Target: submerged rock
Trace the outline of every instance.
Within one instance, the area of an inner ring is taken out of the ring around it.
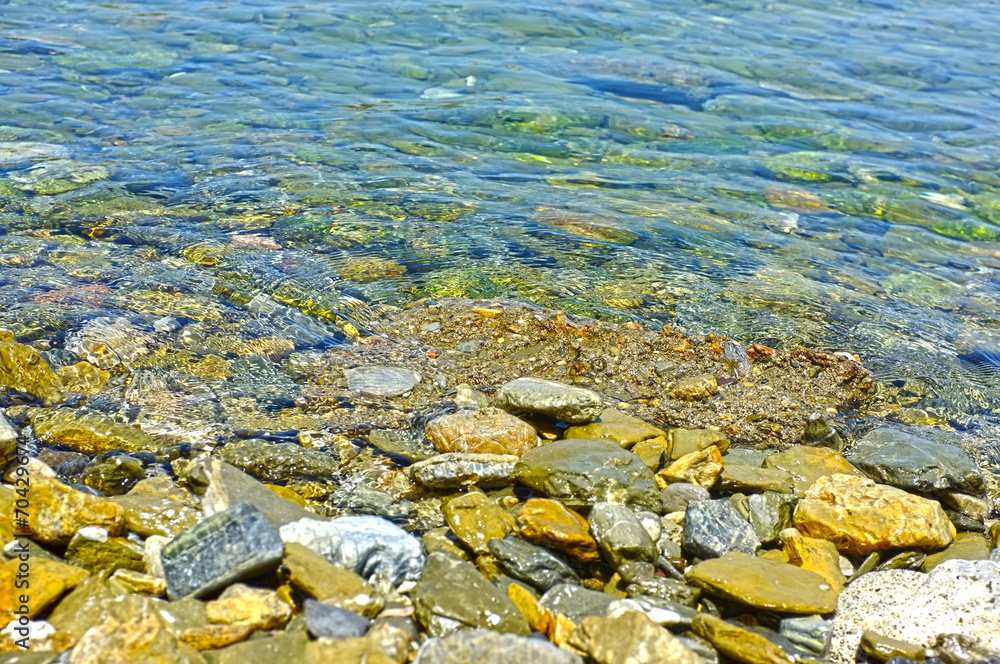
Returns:
[[[395,397],[404,395],[412,391],[421,381],[421,375],[415,371],[394,367],[376,366],[348,369],[344,371],[349,389],[367,395],[381,397]]]
[[[0,389],[24,393],[46,402],[58,401],[62,396],[64,388],[59,378],[51,368],[34,348],[16,342],[14,335],[6,330],[0,330]]]
[[[603,408],[603,402],[600,395],[588,389],[566,385],[550,380],[529,377],[515,379],[502,386],[496,395],[495,405],[513,414],[530,414],[543,415],[572,424],[585,424],[597,420]]]
[[[640,442],[652,439],[662,438],[666,437],[666,432],[640,419],[626,414],[614,408],[607,408],[600,412],[600,421],[588,424],[569,427],[563,435],[567,438],[579,438],[604,439],[613,441],[627,449]]]

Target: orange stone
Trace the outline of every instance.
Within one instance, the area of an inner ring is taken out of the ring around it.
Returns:
[[[559,502],[551,499],[533,498],[525,502],[515,515],[515,523],[521,537],[534,543],[565,553],[582,563],[595,562],[600,556],[596,542],[589,532],[589,525],[583,517],[569,509]]]

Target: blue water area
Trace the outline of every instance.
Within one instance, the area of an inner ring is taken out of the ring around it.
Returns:
[[[69,337],[96,317],[125,317],[141,327],[167,315],[181,323],[242,319],[262,335],[282,329],[300,348],[342,342],[345,319],[362,328],[374,310],[428,296],[512,297],[608,319],[633,320],[790,347],[802,344],[858,353],[890,385],[924,384],[910,402],[928,396],[959,412],[990,414],[998,405],[1000,266],[1000,51],[990,38],[1000,21],[1000,5],[991,2],[869,1],[511,2],[447,0],[295,3],[163,1],[108,4],[33,0],[0,2],[0,322],[26,340]]]

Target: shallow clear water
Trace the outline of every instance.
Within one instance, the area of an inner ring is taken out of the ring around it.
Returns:
[[[172,1],[111,4],[33,0],[0,4],[0,321],[23,339],[70,339],[97,316],[123,316],[142,329],[164,314],[184,322],[236,320],[264,335],[282,329],[301,348],[338,340],[339,331],[301,319],[366,321],[366,303],[397,305],[425,296],[513,297],[603,318],[633,319],[783,346],[803,344],[856,352],[886,380],[926,376],[932,383],[930,406],[988,417],[999,407],[1000,323],[1000,53],[990,37],[1000,21],[997,3],[881,2],[576,2],[350,1],[304,4]],[[262,295],[287,307],[268,311]]]

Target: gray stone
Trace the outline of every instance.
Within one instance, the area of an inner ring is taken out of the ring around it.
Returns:
[[[228,585],[272,571],[278,567],[284,552],[284,547],[280,535],[261,512],[248,502],[243,502],[225,511],[209,517],[194,527],[180,534],[163,547],[160,556],[170,599],[205,596]]]
[[[414,605],[416,618],[430,636],[444,636],[457,630],[469,627],[478,627],[524,635],[529,633],[530,629],[524,617],[509,598],[469,563],[444,552],[435,552],[430,554],[420,579],[410,594]]]
[[[843,452],[846,446],[845,442],[836,430],[827,424],[821,413],[812,413],[806,417],[806,423],[802,438],[803,444],[818,447],[825,447],[833,449],[838,452]]]
[[[563,384],[554,381],[537,378],[526,377],[513,380],[500,387],[494,401],[495,405],[513,414],[534,414],[543,415],[572,424],[584,424],[597,421],[603,408],[603,400],[597,393],[587,389]]]
[[[660,491],[661,500],[664,513],[678,512],[686,510],[689,503],[693,501],[707,500],[711,497],[709,491],[700,485],[679,482],[668,484],[665,488]]]
[[[929,441],[917,436],[894,429],[883,427],[869,432],[858,444],[848,460],[869,477],[879,483],[894,486],[910,492],[927,493],[943,490],[953,490],[977,496],[985,495],[985,480],[976,465],[960,447]]]
[[[18,435],[16,430],[10,423],[2,413],[0,413],[0,461],[12,457],[16,448]]]
[[[725,499],[694,502],[689,505],[684,519],[682,547],[691,554],[703,559],[720,557],[727,552],[737,552],[754,555],[760,546],[760,541],[749,523],[743,519],[729,501]]]
[[[413,664],[507,664],[514,662],[537,664],[582,664],[583,660],[580,656],[558,647],[544,640],[494,632],[490,630],[475,629],[461,631],[442,638],[432,638],[423,643]]]
[[[871,630],[887,637],[909,642],[922,647],[932,646],[942,635],[962,635],[979,650],[994,658],[1000,657],[1000,563],[983,560],[975,561],[951,560],[938,565],[929,573],[898,569],[871,572],[856,579],[840,595],[831,637],[830,658],[834,664],[853,664],[863,631]]]
[[[413,390],[421,380],[421,375],[414,371],[394,367],[372,366],[347,369],[344,373],[350,390],[360,392],[365,395],[383,397],[394,397],[403,395]]]
[[[613,442],[600,439],[567,439],[553,442],[530,450],[523,455],[515,468],[517,479],[522,483],[572,507],[590,505],[600,502],[611,502],[625,505],[638,510],[662,511],[662,505],[652,471],[635,455]]]
[[[700,591],[681,581],[657,576],[628,584],[625,589],[629,597],[647,596],[691,607],[695,606],[701,595]]]
[[[485,489],[499,488],[512,485],[516,482],[515,467],[518,461],[518,456],[459,452],[449,452],[412,464],[407,471],[413,481],[427,488],[442,489],[457,489],[467,486],[478,486]]]
[[[602,502],[594,505],[588,517],[591,531],[602,553],[613,568],[617,568],[624,563],[630,561],[639,561],[656,562],[658,555],[656,544],[634,513],[626,507],[612,503]]]
[[[304,519],[325,520],[325,519],[280,496],[265,485],[233,466],[218,459],[205,458],[194,461],[184,470],[183,478],[194,493],[201,495],[201,505],[204,515],[209,516],[223,512],[242,502],[249,502],[266,517],[274,527],[279,528],[285,524]]]
[[[609,605],[617,598],[607,593],[587,589],[577,585],[560,584],[553,587],[540,598],[541,605],[553,613],[566,615],[574,624],[578,624],[582,619],[588,616],[595,616],[602,617],[606,615]]]
[[[512,536],[508,536],[501,539],[492,539],[487,543],[490,553],[497,558],[499,564],[511,577],[525,582],[543,592],[560,583],[579,583],[579,577],[566,563],[546,549]]]
[[[816,655],[822,656],[826,651],[833,625],[832,621],[823,619],[820,615],[788,618],[780,620],[779,633],[791,642],[810,651]]]
[[[308,597],[304,603],[304,619],[308,630],[314,638],[327,637],[338,639],[361,637],[368,631],[371,623],[367,618],[342,608],[321,603]]]
[[[780,532],[785,529],[791,527],[793,512],[797,499],[794,495],[767,491],[760,494],[754,494],[748,497],[749,515],[749,522],[761,544],[769,544],[776,541]]]
[[[723,463],[726,465],[748,465],[754,467],[762,467],[765,459],[769,456],[768,452],[760,450],[741,448],[731,448],[728,449],[723,456]]]
[[[401,528],[380,516],[344,516],[323,522],[305,519],[282,526],[280,530],[281,537],[286,543],[298,542],[319,554],[331,562],[351,570],[366,579],[375,574],[383,575],[393,584],[419,578],[424,564],[424,556],[419,541]]]

